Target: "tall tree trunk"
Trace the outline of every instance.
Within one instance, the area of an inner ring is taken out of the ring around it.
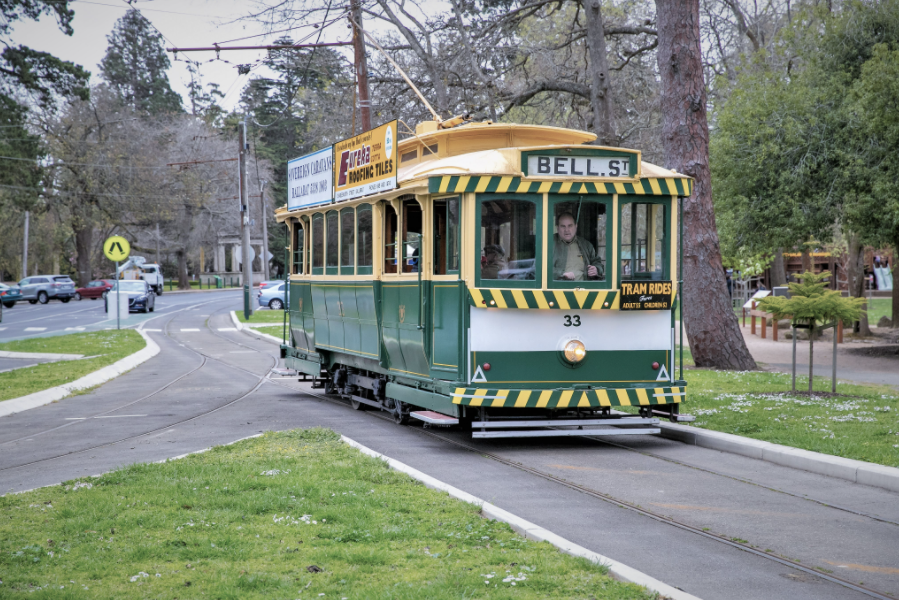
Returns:
[[[814,266],[812,261],[811,252],[807,246],[803,246],[801,253],[802,268],[803,272],[814,272]]]
[[[586,16],[586,38],[589,56],[590,99],[593,112],[593,128],[598,137],[599,144],[606,146],[618,146],[619,142],[617,134],[608,74],[608,62],[600,0],[582,0]]]
[[[81,214],[72,220],[72,227],[75,234],[76,260],[77,275],[79,287],[85,287],[92,278],[93,225],[89,219],[85,219]]]
[[[849,265],[848,273],[849,277],[849,290],[850,296],[858,298],[865,298],[864,258],[864,246],[860,243],[858,235],[854,233],[850,233],[848,237]],[[854,331],[862,336],[871,336],[868,320],[867,313],[863,312],[860,318],[856,323],[854,327]],[[863,306],[867,310],[867,305]]]
[[[190,284],[188,279],[187,258],[187,250],[183,248],[177,251],[178,263],[178,275],[179,281],[178,288],[182,290],[190,289]]]
[[[775,254],[771,269],[771,278],[772,287],[781,287],[787,284],[786,273],[782,248],[778,248],[775,253]]]
[[[713,207],[708,152],[709,135],[700,41],[698,0],[657,0],[658,41],[658,59],[661,76],[661,106],[663,117],[663,142],[665,166],[686,174],[695,179],[694,194],[684,202],[685,212],[680,216],[684,221],[684,298],[683,311],[690,348],[697,366],[744,370],[756,369],[756,364],[746,346],[728,295]]]

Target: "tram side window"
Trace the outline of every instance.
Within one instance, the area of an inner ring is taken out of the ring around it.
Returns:
[[[326,256],[326,267],[338,267],[338,244],[339,240],[338,233],[338,213],[334,211],[327,212],[327,220],[326,225],[327,229],[326,242],[327,249]]]
[[[459,197],[434,201],[434,274],[441,275],[459,272]]]
[[[397,273],[397,228],[398,220],[396,212],[392,206],[388,205],[385,208],[384,231],[384,273]]]
[[[305,257],[304,251],[305,249],[304,245],[306,242],[306,231],[300,223],[293,223],[293,269],[292,273],[295,275],[301,275],[304,273],[303,266],[303,261]]]
[[[666,260],[668,251],[666,209],[665,205],[642,203],[631,203],[623,205],[621,223],[621,272],[623,278],[660,280],[664,278]]]
[[[371,267],[373,266],[372,219],[372,210],[370,205],[365,204],[359,206],[356,211],[357,219],[357,264],[360,269],[367,267],[367,273],[371,273]]]
[[[481,256],[480,260],[481,280],[536,280],[536,206],[533,202],[521,200],[492,200],[483,202],[481,206]]]
[[[346,208],[341,211],[340,216],[340,253],[341,257],[340,262],[340,267],[349,267],[351,270],[354,265],[355,251],[355,212],[353,208]],[[349,274],[353,274],[350,269]]]
[[[324,268],[324,217],[320,214],[315,214],[312,219],[312,268]]]
[[[580,200],[556,203],[554,210],[555,229],[553,251],[553,279],[557,281],[604,281],[606,269],[607,205],[601,201]]]
[[[403,249],[403,264],[402,273],[419,273],[421,262],[421,246],[423,219],[423,215],[421,207],[416,200],[411,199],[403,201],[403,238],[404,242]]]

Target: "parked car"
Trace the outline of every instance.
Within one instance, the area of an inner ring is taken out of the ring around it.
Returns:
[[[265,306],[275,310],[283,310],[285,303],[285,281],[280,281],[275,284],[267,286],[261,289],[257,296],[259,307]]]
[[[264,281],[259,284],[259,290],[263,290],[268,287],[279,284],[284,282],[283,278],[282,280],[272,280]]]
[[[32,304],[38,303],[47,304],[50,299],[58,299],[65,303],[69,302],[75,295],[75,284],[68,275],[38,275],[25,278],[18,283],[22,293],[22,298]]]
[[[499,271],[498,278],[512,280],[535,280],[535,259],[520,260],[510,261],[505,269]]]
[[[12,308],[16,303],[18,301],[22,299],[21,289],[17,286],[10,286],[0,283],[0,303],[7,308]]]
[[[156,295],[152,287],[146,281],[140,280],[122,280],[117,282],[107,294],[104,308],[105,312],[109,313],[109,304],[111,299],[115,300],[117,289],[120,289],[122,294],[128,296],[129,300],[129,312],[154,312],[155,308],[155,299]]]
[[[89,298],[95,300],[99,298],[105,298],[108,291],[114,286],[115,282],[114,280],[96,280],[88,283],[87,286],[77,289],[74,298],[79,301],[85,298]]]

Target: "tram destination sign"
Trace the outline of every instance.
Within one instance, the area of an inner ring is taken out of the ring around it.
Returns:
[[[609,179],[628,179],[640,176],[640,153],[635,151],[615,150],[600,148],[593,149],[583,148],[563,149],[528,150],[522,151],[522,169],[526,177],[537,178],[575,178],[581,180],[596,178]]]
[[[671,281],[633,281],[631,282],[621,282],[620,287],[620,299],[619,304],[620,310],[670,310],[672,306],[672,295],[673,287]]]
[[[316,152],[288,161],[288,211],[329,202],[334,198],[333,181],[333,147],[330,146]]]
[[[335,199],[338,201],[351,199],[391,190],[397,188],[397,121],[395,120],[381,126],[337,143],[333,147],[333,163]]]

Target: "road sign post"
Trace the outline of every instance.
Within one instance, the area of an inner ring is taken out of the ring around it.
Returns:
[[[127,259],[130,253],[130,244],[123,236],[112,236],[106,239],[103,246],[104,253],[106,257],[115,263],[116,267],[116,287],[115,302],[117,322],[117,329],[120,329],[120,324],[121,302],[120,300],[121,292],[119,266],[120,261]],[[108,294],[107,296],[106,306],[109,307]]]

